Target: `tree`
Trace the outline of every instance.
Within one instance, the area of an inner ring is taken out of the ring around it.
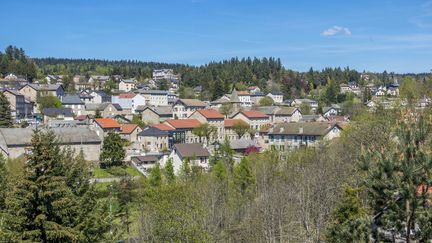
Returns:
[[[366,210],[361,203],[361,199],[359,195],[360,190],[355,188],[346,187],[343,196],[340,200],[332,216],[332,221],[326,233],[326,240],[329,242],[368,242],[370,228],[369,221]]]
[[[13,124],[11,114],[10,104],[3,92],[0,92],[0,127],[12,127]]]
[[[245,134],[249,131],[250,127],[246,122],[242,121],[238,121],[233,125],[233,129],[234,131],[237,135],[239,139]]]
[[[100,110],[97,108],[95,112],[95,118],[102,118]]]
[[[259,105],[262,106],[272,106],[274,104],[274,100],[270,97],[268,96],[266,96],[262,98],[259,101]]]
[[[8,190],[8,172],[6,166],[6,161],[1,153],[0,154],[0,185],[2,185],[0,188],[0,212],[3,212],[4,208],[5,210],[5,205],[6,193]],[[1,221],[3,217],[2,213],[0,213],[0,221]]]
[[[311,108],[309,104],[304,102],[300,105],[300,110],[303,116],[304,115],[309,115],[311,112]]]
[[[145,127],[145,123],[142,119],[142,115],[140,114],[133,114],[132,122],[133,124],[137,124],[140,128],[144,128]]]
[[[24,177],[10,192],[7,197],[6,206],[6,214],[4,226],[6,231],[5,238],[9,241],[55,242],[74,242],[83,240],[83,234],[77,228],[78,224],[80,205],[67,185],[64,171],[67,170],[61,162],[62,157],[59,145],[53,132],[43,132],[36,130],[32,138],[32,153],[28,155],[28,159],[25,165]]]
[[[411,77],[405,77],[401,85],[400,90],[400,95],[401,97],[406,99],[409,104],[411,104],[418,98],[419,94],[418,85],[416,81]]]
[[[162,79],[158,81],[157,86],[158,84],[158,89],[161,90],[168,90],[169,88],[169,84],[168,80],[164,79]]]
[[[179,97],[183,99],[192,99],[196,98],[195,96],[195,92],[193,88],[189,87],[186,87],[182,86],[181,88],[180,86],[179,93]]]
[[[201,139],[202,137],[206,138],[206,143],[209,143],[211,138],[216,135],[217,135],[217,128],[207,123],[204,123],[200,125],[192,130],[192,133],[200,138],[200,142],[202,142]]]
[[[46,108],[61,108],[62,106],[62,104],[59,98],[55,97],[55,96],[50,95],[48,96],[39,97],[38,102],[39,104],[39,108],[41,111]]]
[[[124,143],[119,134],[115,133],[108,133],[108,135],[104,138],[101,155],[100,154],[100,159],[103,164],[103,166],[108,166],[121,165],[123,160],[125,156],[125,151],[123,147]]]
[[[118,210],[117,217],[121,218],[122,225],[126,226],[126,231],[128,239],[130,236],[130,225],[132,222],[130,219],[130,208],[134,197],[133,192],[133,182],[130,176],[123,176],[119,182],[114,184],[113,189],[115,195],[117,199],[119,208]]]
[[[254,190],[255,180],[256,180],[251,167],[249,160],[245,157],[243,157],[240,162],[234,169],[234,181],[237,187],[237,189],[243,197],[246,197],[251,198]]]
[[[171,158],[169,158],[166,164],[164,169],[165,177],[169,183],[173,183],[175,180],[175,175],[174,170],[173,163]]]
[[[151,186],[156,187],[160,186],[162,183],[162,175],[159,163],[155,163],[157,164],[151,169],[149,177],[149,182]]]
[[[65,91],[68,92],[74,92],[75,90],[75,84],[73,80],[73,76],[71,75],[63,75],[65,76],[61,79],[63,80],[62,85]]]
[[[432,214],[427,206],[427,197],[428,191],[431,185],[430,171],[432,171],[432,160],[427,156],[431,152],[429,139],[431,132],[431,123],[421,114],[417,114],[407,111],[397,126],[394,139],[389,140],[385,147],[374,148],[364,151],[360,160],[360,168],[365,172],[364,185],[368,194],[369,202],[370,206],[373,210],[373,214],[378,216],[374,218],[374,223],[377,227],[381,227],[383,231],[390,232],[394,235],[404,236],[406,242],[417,241],[421,242],[432,238]],[[380,240],[381,238],[377,231],[373,231],[373,235],[375,239]]]
[[[228,115],[229,115],[234,111],[234,107],[232,103],[226,103],[222,104],[222,105],[219,110],[221,114],[222,114],[226,117],[228,117]]]

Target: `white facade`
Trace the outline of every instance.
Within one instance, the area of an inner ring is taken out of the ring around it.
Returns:
[[[119,85],[119,89],[120,91],[129,92],[135,89],[136,87],[135,82],[132,80],[124,80],[120,81]]]
[[[267,96],[272,98],[275,103],[282,103],[283,101],[283,94],[281,93],[270,93],[268,94],[267,95]]]

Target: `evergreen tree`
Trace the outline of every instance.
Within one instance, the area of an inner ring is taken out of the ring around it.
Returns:
[[[3,217],[1,211],[2,213],[5,208],[5,205],[6,193],[8,190],[8,172],[6,166],[6,161],[1,153],[0,154],[0,199],[0,222],[1,222]]]
[[[252,168],[249,161],[246,157],[243,157],[240,162],[236,167],[235,165],[234,174],[234,181],[237,187],[237,189],[243,197],[251,198],[253,194],[256,178],[255,180],[255,176],[253,173]]]
[[[102,118],[101,113],[99,109],[96,109],[95,114],[95,118]]]
[[[125,156],[125,151],[123,147],[124,142],[123,141],[119,135],[120,134],[112,133],[108,133],[103,142],[102,152],[101,153],[100,158],[101,162],[102,160],[103,166],[108,166],[121,165],[123,160]]]
[[[10,104],[8,100],[5,95],[1,92],[0,93],[0,127],[12,127],[13,124],[11,114]]]
[[[121,221],[121,225],[124,226],[128,237],[130,237],[130,225],[132,222],[130,218],[130,207],[133,200],[134,195],[133,194],[133,182],[129,175],[124,177],[122,177],[119,183],[114,184],[114,189],[115,195],[117,199],[118,205],[118,210],[117,217],[120,217]]]
[[[67,168],[61,163],[62,158],[61,151],[53,132],[46,132],[36,131],[32,138],[32,152],[28,155],[28,159],[25,167],[24,178],[13,189],[8,195],[6,201],[5,234],[3,237],[8,241],[54,242],[75,242],[84,239],[83,234],[75,227],[80,223],[76,221],[80,210],[79,205],[71,190],[67,186],[64,172]]]
[[[175,175],[174,170],[173,163],[171,158],[169,158],[166,164],[164,169],[165,177],[169,183],[173,183],[175,180]]]
[[[156,163],[156,164],[151,170],[149,177],[149,181],[151,186],[156,187],[160,186],[162,183],[162,175],[159,163]]]
[[[432,214],[428,206],[428,190],[431,186],[430,175],[430,171],[432,171],[432,160],[429,156],[431,151],[430,146],[430,136],[431,128],[430,121],[425,119],[426,118],[409,110],[398,125],[395,134],[396,138],[389,141],[385,148],[376,148],[364,152],[360,161],[360,167],[365,173],[365,185],[369,198],[370,207],[373,209],[373,214],[378,216],[374,220],[374,224],[382,228],[382,230],[403,236],[406,242],[417,241],[421,242],[432,238]],[[372,233],[376,240],[382,240],[376,231]]]

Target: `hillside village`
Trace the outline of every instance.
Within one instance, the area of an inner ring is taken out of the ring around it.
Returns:
[[[182,82],[181,77],[171,69],[155,69],[151,79],[145,84],[138,82],[136,78],[125,78],[120,75],[92,75],[87,78],[81,75],[74,75],[73,80],[75,91],[65,92],[62,75],[48,75],[42,80],[28,81],[26,77],[10,73],[0,80],[1,91],[10,103],[11,114],[17,127],[0,129],[0,150],[6,157],[16,158],[26,153],[31,139],[30,132],[36,128],[51,128],[60,137],[63,144],[71,146],[77,151],[83,150],[87,160],[98,162],[105,137],[110,133],[117,133],[127,142],[125,148],[127,152],[125,160],[132,164],[144,174],[156,163],[163,165],[168,159],[172,160],[177,171],[184,159],[189,158],[193,164],[209,169],[209,158],[221,144],[227,141],[235,152],[238,160],[249,151],[263,151],[271,149],[286,151],[302,147],[316,147],[323,146],[329,141],[340,136],[341,132],[350,122],[350,115],[343,110],[342,104],[335,103],[325,107],[320,107],[318,101],[308,97],[289,100],[279,91],[264,92],[257,86],[250,86],[243,90],[237,90],[234,86],[230,92],[214,100],[199,100],[202,87],[198,86],[194,88],[195,98],[179,98],[179,88]],[[354,82],[341,83],[338,92],[364,101],[362,105],[373,111],[380,106],[385,109],[406,105],[406,100],[399,97],[399,83],[395,81],[384,86],[368,83],[368,75],[363,75],[366,85],[362,86]],[[61,103],[61,107],[43,107],[42,101],[47,97],[56,97]],[[422,109],[431,103],[427,97],[417,100],[416,107]],[[103,87],[113,80],[116,87],[107,92]],[[159,90],[157,84],[162,80],[166,83],[167,90]]]

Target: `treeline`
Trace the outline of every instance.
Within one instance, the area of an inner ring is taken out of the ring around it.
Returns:
[[[37,68],[33,60],[27,56],[22,48],[18,48],[14,46],[9,46],[5,49],[4,53],[0,52],[0,74],[3,76],[10,74],[8,73],[13,73],[18,75],[22,75],[31,80],[37,76]]]
[[[152,78],[152,71],[155,69],[162,69],[166,68],[173,69],[177,72],[181,72],[189,66],[181,64],[171,64],[155,62],[146,62],[134,60],[124,60],[116,61],[92,59],[78,59],[56,58],[49,57],[51,58],[36,58],[34,59],[39,68],[40,74],[44,76],[49,74],[66,75],[121,75],[124,77],[129,78],[134,77],[138,79]]]

